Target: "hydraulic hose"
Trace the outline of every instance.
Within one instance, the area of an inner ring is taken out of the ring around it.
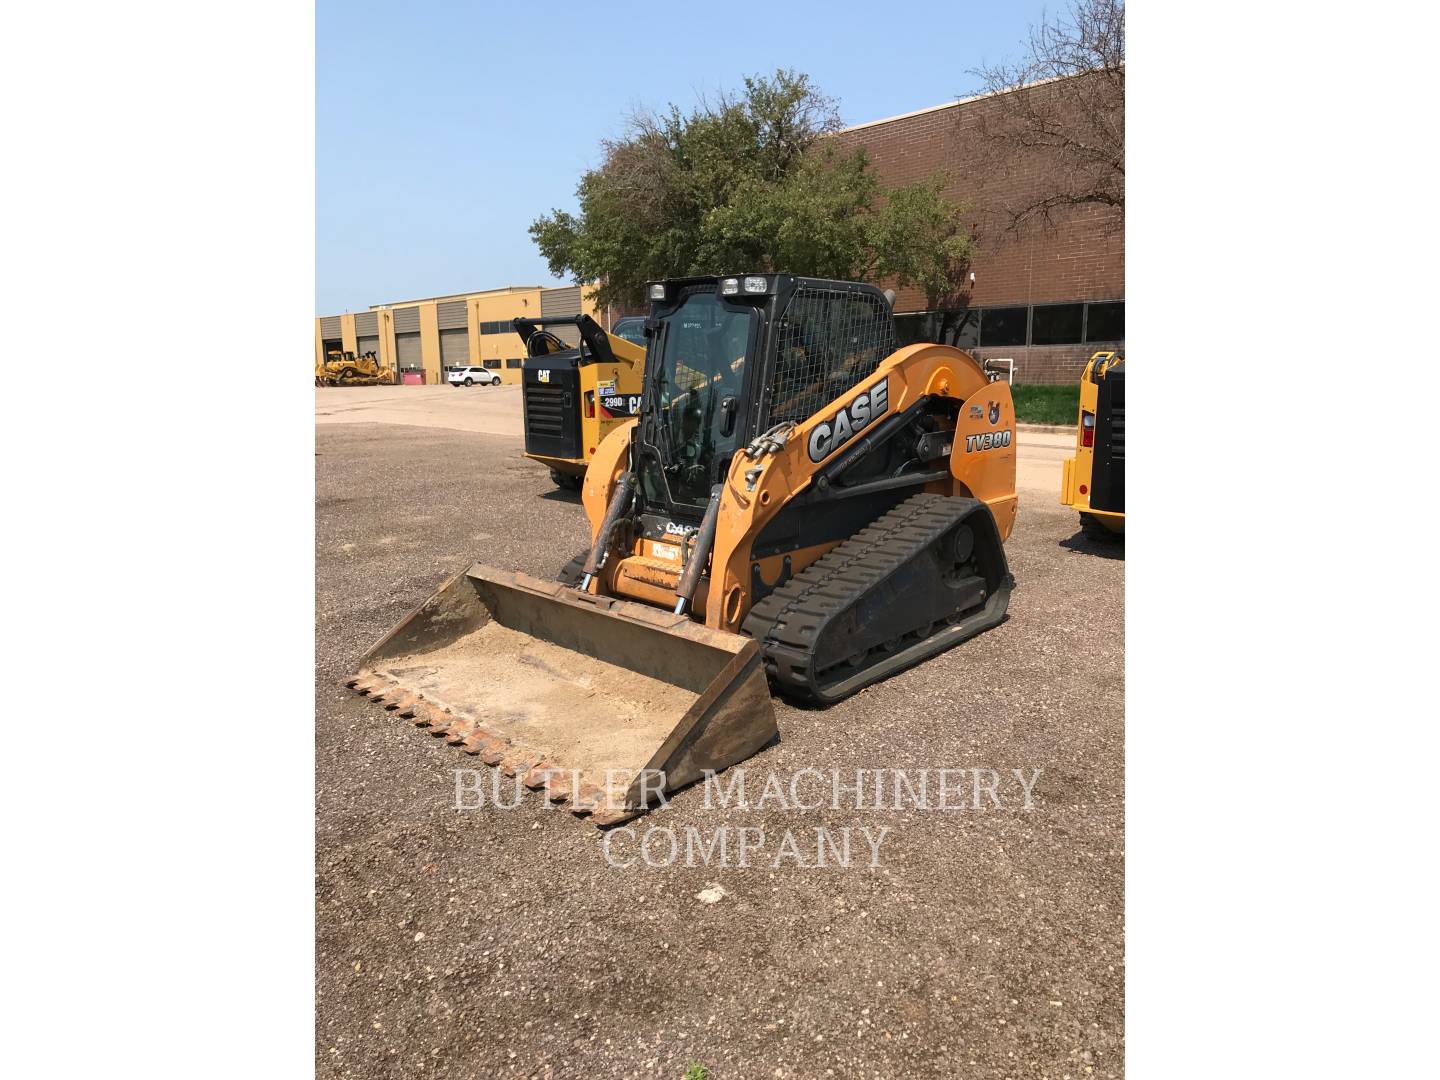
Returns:
[[[676,590],[677,600],[674,610],[674,614],[683,614],[693,597],[713,547],[718,525],[718,516],[723,486],[717,483],[712,489],[708,504],[693,548],[686,563]]]
[[[634,473],[628,470],[621,478],[608,506],[594,544],[586,559],[578,589],[583,592],[588,591],[594,576],[604,563],[608,550],[611,536],[618,521],[630,504],[634,483]]]

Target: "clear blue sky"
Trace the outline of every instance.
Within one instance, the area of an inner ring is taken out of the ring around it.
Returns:
[[[846,123],[861,123],[945,102],[978,88],[969,68],[1018,53],[1029,25],[1041,17],[1040,2],[804,3],[456,3],[382,4],[320,0],[317,6],[317,315],[364,310],[369,304],[514,284],[556,284],[525,230],[533,219],[555,207],[575,209],[575,186],[582,172],[599,162],[598,140],[620,133],[625,117],[637,106],[691,105],[701,93],[738,86],[743,75],[790,67],[807,73],[838,102]]]

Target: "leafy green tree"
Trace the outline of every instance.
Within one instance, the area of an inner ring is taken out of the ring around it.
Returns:
[[[885,190],[870,167],[864,149],[848,149],[832,135],[841,127],[834,101],[820,93],[805,75],[781,69],[772,77],[745,78],[743,94],[702,103],[687,116],[672,104],[666,112],[633,115],[624,138],[603,143],[604,163],[583,175],[578,187],[579,216],[558,210],[537,219],[529,230],[554,274],[583,282],[599,282],[596,298],[599,303],[641,301],[646,280],[689,275],[768,270],[852,280],[887,280],[921,289],[934,300],[949,291],[974,252],[964,206],[942,196],[947,180],[942,173],[905,186]]]

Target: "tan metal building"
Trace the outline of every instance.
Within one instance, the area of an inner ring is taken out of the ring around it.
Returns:
[[[376,305],[367,311],[318,317],[315,326],[316,364],[331,350],[348,351],[360,356],[373,351],[381,363],[399,372],[405,382],[443,383],[446,369],[479,365],[499,372],[503,382],[519,384],[524,354],[522,342],[511,326],[512,318],[588,314],[605,324],[603,318],[581,286],[546,288],[538,286],[511,286],[503,288]],[[579,341],[570,327],[556,330],[566,340]]]

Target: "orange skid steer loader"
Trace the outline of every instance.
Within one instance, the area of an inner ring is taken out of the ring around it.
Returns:
[[[1015,522],[1015,422],[1010,390],[968,354],[950,346],[919,344],[898,348],[890,303],[874,286],[769,273],[653,282],[640,415],[606,435],[585,472],[582,496],[593,544],[552,582],[476,564],[454,577],[364,656],[351,687],[603,826],[633,818],[657,798],[753,755],[778,735],[769,689],[797,700],[826,706],[1002,622],[1013,584],[1002,547]]]

